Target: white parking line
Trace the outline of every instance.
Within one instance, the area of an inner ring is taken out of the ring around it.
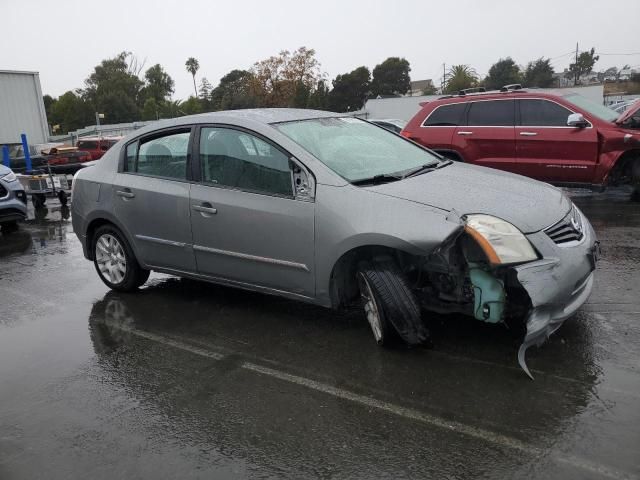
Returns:
[[[252,372],[311,389],[338,398],[426,424],[442,429],[508,448],[520,451],[537,458],[545,456],[545,449],[527,444],[512,437],[462,423],[448,420],[413,409],[401,406],[356,393],[321,382],[257,364],[252,362],[241,362],[238,367]],[[118,325],[109,324],[110,327],[119,329],[145,339],[218,361],[223,359],[230,355],[212,351],[159,335]],[[636,475],[620,471],[608,466],[594,463],[582,458],[571,456],[561,456],[550,454],[550,458],[556,461],[598,474],[604,477],[615,479],[639,479]]]

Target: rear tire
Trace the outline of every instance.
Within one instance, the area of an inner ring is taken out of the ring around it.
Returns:
[[[378,344],[387,345],[393,330],[409,345],[418,345],[426,342],[429,337],[429,333],[421,318],[419,305],[405,277],[396,263],[391,259],[376,259],[370,262],[363,263],[358,270],[358,280],[361,294],[365,303],[365,312],[375,338]],[[377,316],[379,320],[375,321]]]
[[[16,221],[9,221],[11,222],[6,222],[1,224],[0,226],[0,230],[1,230],[3,234],[7,234],[12,233],[18,230],[18,222]]]
[[[92,250],[96,271],[103,282],[111,289],[126,292],[135,291],[146,282],[150,274],[149,270],[141,268],[130,246],[121,232],[115,226],[108,224],[99,227],[93,235]]]

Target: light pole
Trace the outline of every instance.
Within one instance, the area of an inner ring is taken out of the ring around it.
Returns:
[[[96,131],[99,136],[100,119],[104,119],[105,117],[104,113],[100,113],[96,112],[95,114],[96,120]]]

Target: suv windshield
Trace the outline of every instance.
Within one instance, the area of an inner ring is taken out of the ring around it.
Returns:
[[[440,162],[437,157],[397,135],[359,119],[350,117],[323,118],[282,123],[274,126],[317,158],[338,174],[350,182],[357,182],[379,176],[401,176],[425,165],[436,165]]]
[[[592,101],[587,98],[575,93],[571,93],[564,96],[565,99],[571,103],[604,121],[613,122],[620,116],[615,111],[605,106]]]

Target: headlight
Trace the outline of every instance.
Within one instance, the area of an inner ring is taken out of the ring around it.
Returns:
[[[17,179],[16,175],[12,172],[9,172],[9,173],[2,176],[0,176],[0,178],[4,181],[8,183],[16,181]]]
[[[536,260],[538,256],[528,240],[515,226],[503,220],[489,215],[477,214],[467,216],[465,230],[478,244],[486,255],[490,263],[495,265],[504,264],[518,263]]]

